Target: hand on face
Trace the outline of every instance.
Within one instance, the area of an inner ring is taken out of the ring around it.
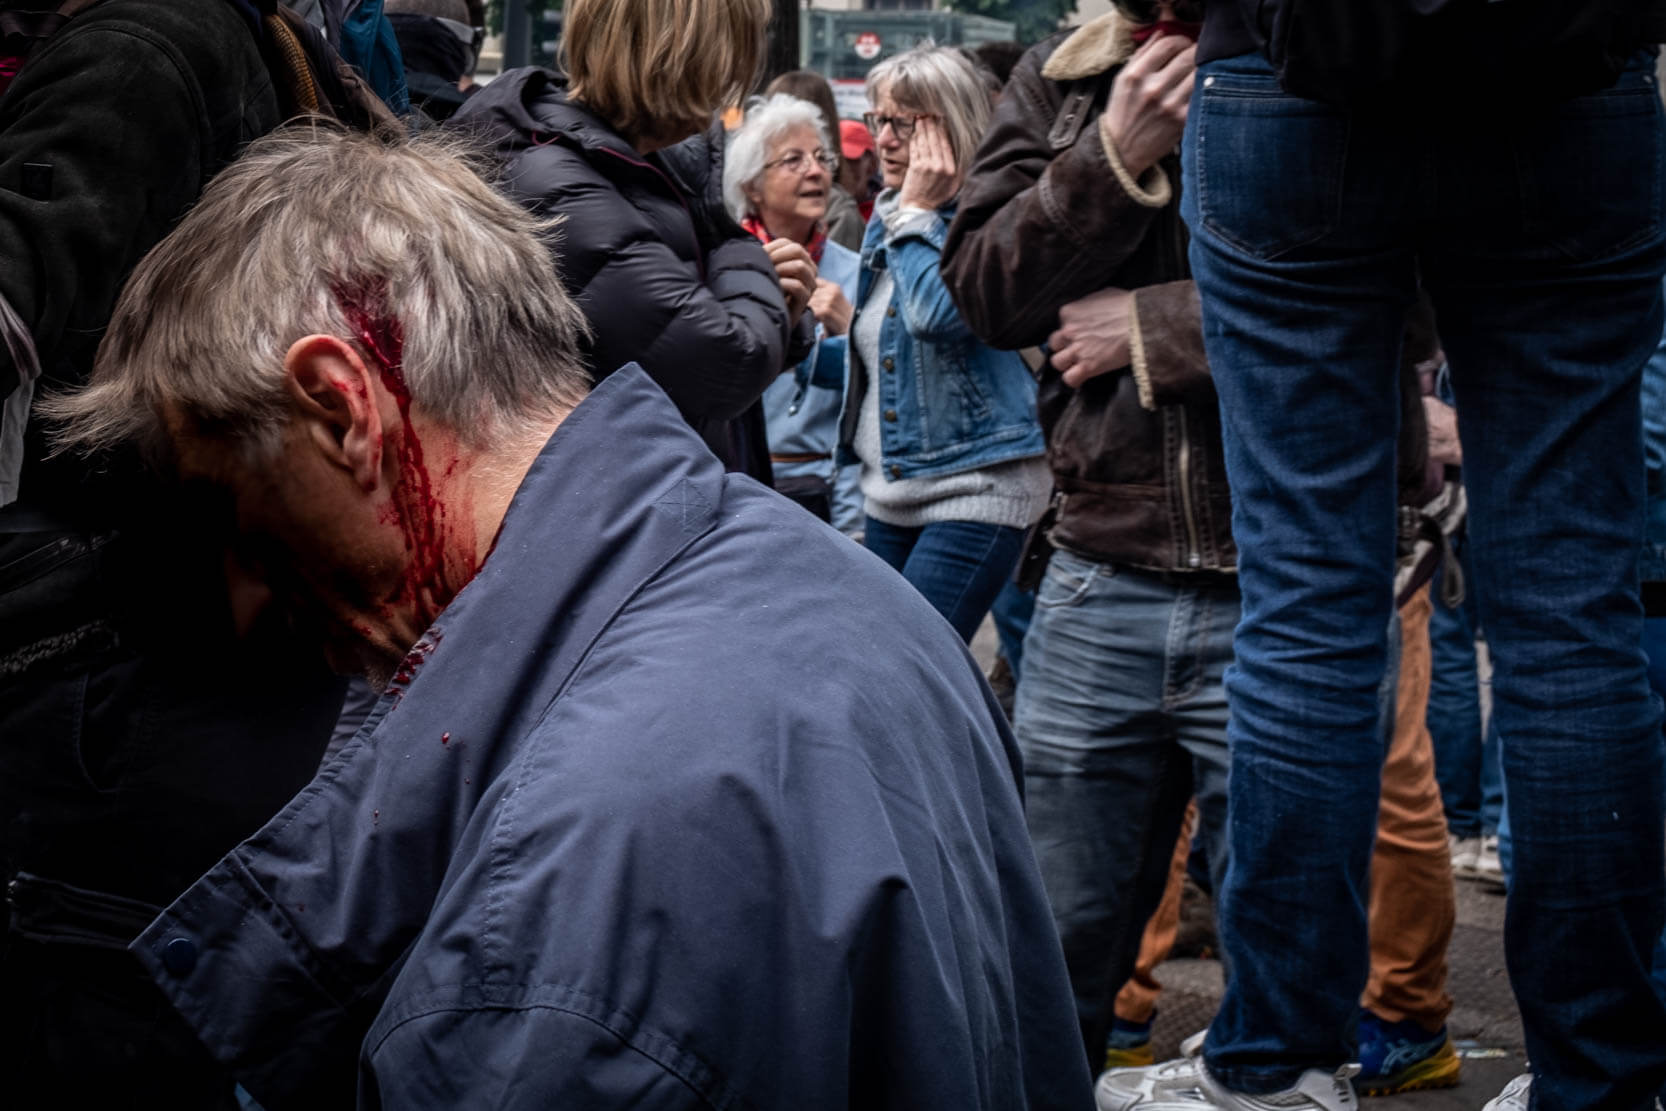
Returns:
[[[954,155],[945,128],[936,117],[922,116],[916,122],[909,148],[908,167],[901,186],[899,204],[904,207],[936,209],[952,200],[959,190],[960,179]]]
[[[1059,370],[1066,385],[1076,389],[1091,378],[1129,365],[1133,294],[1127,290],[1107,288],[1065,305],[1060,310],[1060,327],[1048,338],[1052,364]]]
[[[1195,76],[1195,46],[1183,36],[1165,35],[1151,39],[1138,49],[1115,78],[1105,113],[1105,126],[1123,166],[1136,178],[1177,147],[1184,129]]]

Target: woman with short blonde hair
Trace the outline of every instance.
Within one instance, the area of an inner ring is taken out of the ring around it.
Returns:
[[[669,145],[706,129],[718,109],[739,103],[756,78],[765,45],[764,32],[771,14],[770,0],[566,0],[561,54],[568,78],[568,97],[585,105],[643,150],[642,141]]]
[[[809,330],[795,327],[815,288],[815,266],[804,247],[785,240],[763,248],[724,211],[721,195],[722,132],[714,116],[754,81],[770,11],[768,0],[566,0],[564,49],[567,77],[537,68],[509,71],[474,94],[452,122],[483,133],[504,160],[503,187],[534,212],[565,218],[551,244],[563,282],[587,317],[593,336],[584,354],[597,379],[635,361],[659,384],[727,467],[768,482],[772,479],[760,397],[783,369],[800,361],[813,343]]]

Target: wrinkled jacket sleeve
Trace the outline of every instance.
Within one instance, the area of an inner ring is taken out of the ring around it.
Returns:
[[[943,253],[944,276],[973,332],[996,348],[1014,349],[1042,344],[1055,326],[1060,306],[1113,283],[1112,276],[1140,244],[1155,215],[1172,200],[1172,191],[1162,168],[1152,167],[1136,182],[1107,145],[1100,126],[1085,126],[1071,147],[1055,152],[1048,139],[1061,98],[1056,85],[1041,75],[1045,53],[1032,48],[1017,65],[972,164]]]
[[[691,423],[734,419],[744,412],[786,366],[799,337],[791,323],[775,271],[759,242],[745,234],[716,239],[697,268],[668,245],[654,223],[624,198],[613,183],[588,168],[577,154],[545,146],[524,167],[516,189],[535,209],[565,218],[556,247],[563,282],[574,292],[593,329],[594,372],[603,377],[629,361],[639,362]],[[677,202],[666,198],[668,210],[681,212]]]
[[[972,338],[973,333],[945,285],[941,271],[941,258],[948,225],[939,213],[919,213],[904,217],[886,236],[886,255],[896,288],[895,297],[906,330],[915,340],[936,341]]]
[[[128,27],[99,27],[89,21],[38,48],[7,93],[0,121],[0,292],[34,340],[43,367],[51,364],[68,330],[101,327],[127,274],[148,247],[158,241],[200,189],[203,171],[199,122],[203,113],[173,51]],[[39,199],[23,194],[25,165],[49,166],[50,194]],[[17,369],[9,344],[0,343],[0,396],[17,386]]]
[[[629,1016],[619,1015],[620,1033],[550,996],[515,1008],[436,1010],[398,1025],[368,1054],[361,1069],[359,1107],[397,1111],[422,1111],[433,1108],[489,1107],[503,1111],[542,1111],[551,1107],[582,1111],[629,1107],[646,1111],[694,1111],[711,1105],[647,1048],[626,1043]]]
[[[1202,337],[1200,301],[1195,283],[1190,279],[1142,287],[1134,291],[1130,336],[1131,372],[1135,378],[1142,407],[1149,409],[1171,404],[1214,404],[1215,395]]]
[[[787,364],[790,353],[803,343],[792,323],[775,273],[761,245],[749,236],[724,241],[707,255],[705,283],[690,275],[670,249],[649,239],[638,240],[619,264],[602,268],[588,291],[598,301],[615,296],[627,302],[645,295],[672,307],[665,329],[652,343],[644,363],[688,419],[734,419],[752,405]]]

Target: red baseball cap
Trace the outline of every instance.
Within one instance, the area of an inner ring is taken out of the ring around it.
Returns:
[[[839,124],[841,150],[845,159],[853,161],[859,159],[863,154],[875,151],[875,143],[872,135],[864,123],[852,120],[841,120]]]

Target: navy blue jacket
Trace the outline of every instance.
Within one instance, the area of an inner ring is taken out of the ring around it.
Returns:
[[[356,1087],[360,1107],[1090,1109],[1092,1096],[1059,944],[1025,830],[1013,737],[956,634],[905,582],[870,554],[747,477],[726,473],[648,377],[632,366],[605,379],[553,436],[518,490],[490,559],[423,637],[366,727],[274,821],[185,893],[132,947],[188,1021],[267,1109],[343,1105]]]

